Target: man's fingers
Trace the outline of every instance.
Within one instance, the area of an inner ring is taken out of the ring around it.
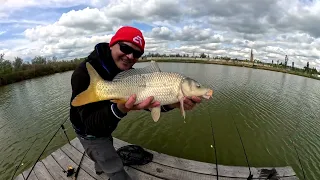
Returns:
[[[131,109],[133,107],[136,100],[136,95],[135,94],[131,96],[130,96],[128,100],[125,105],[126,108]]]
[[[194,107],[187,104],[184,104],[184,109],[186,110],[190,110]]]
[[[155,107],[160,106],[160,102],[156,101],[152,103],[151,106],[151,107]]]
[[[135,106],[135,109],[144,109],[149,107],[154,98],[153,97],[153,96],[149,97],[147,99]]]
[[[134,105],[136,101],[136,95],[134,94],[132,95],[131,95],[125,104],[125,108],[129,109],[130,110],[136,110],[152,108],[160,106],[160,102],[157,101],[153,102],[154,98],[155,97],[151,96],[146,99],[142,102],[136,105]],[[187,110],[191,110],[196,104],[201,102],[201,98],[196,96],[191,96],[193,97],[185,97],[184,100],[184,109]],[[180,108],[180,105],[179,106]]]
[[[191,99],[193,101],[197,103],[200,103],[201,102],[201,98],[196,96],[192,96]]]
[[[184,99],[184,104],[186,104],[190,106],[193,106],[194,103],[189,99],[187,98]]]

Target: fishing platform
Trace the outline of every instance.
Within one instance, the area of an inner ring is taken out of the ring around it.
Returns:
[[[156,152],[151,150],[145,149],[147,151],[153,153],[153,161],[145,165],[133,166],[125,166],[125,170],[129,173],[133,180],[145,180],[198,180],[213,180],[217,179],[224,180],[247,179],[250,171],[248,167],[218,165],[218,179],[217,176],[216,164],[202,162],[180,158]],[[76,171],[80,162],[80,167],[77,179],[92,180],[107,180],[108,178],[105,172],[99,175],[95,174],[94,163],[85,152],[83,157],[84,148],[77,137],[72,140],[43,159],[38,161],[33,168],[31,167],[14,178],[17,180],[25,180],[28,176],[28,180],[70,180],[75,178],[72,176],[67,177],[67,173],[63,172],[70,166]],[[253,179],[299,180],[291,166],[284,167],[271,167],[261,168],[251,167],[252,180]],[[131,144],[116,138],[114,138],[114,145],[116,149]]]

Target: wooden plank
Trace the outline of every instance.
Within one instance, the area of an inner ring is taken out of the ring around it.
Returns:
[[[34,168],[34,171],[36,175],[39,180],[54,180],[50,173],[49,172],[44,165],[43,162],[37,162],[37,163]]]
[[[79,166],[80,161],[76,162],[75,162],[68,157],[60,148],[52,153],[52,157],[58,162],[61,167],[65,168],[66,171],[69,166],[70,166],[74,168],[76,170]],[[79,180],[81,178],[89,180],[93,180],[96,179],[92,177],[92,176],[82,169],[81,164],[80,165],[80,169],[78,177]],[[80,173],[81,171],[81,175]],[[66,177],[66,174],[65,175]]]
[[[94,162],[89,158],[87,154],[85,154],[85,158],[84,156],[81,166],[82,170],[83,169],[90,174],[94,178],[99,180],[108,179],[108,176],[104,173],[100,174],[102,175],[97,175],[95,172],[94,166]],[[69,144],[67,144],[60,148],[70,159],[71,159],[75,162],[80,162],[82,155],[83,151],[80,152],[80,151]]]
[[[144,166],[132,166],[141,171],[152,174],[159,177],[171,179],[167,177],[172,175],[172,177],[180,175],[182,176],[186,173],[190,175],[185,178],[187,179],[193,176],[192,173],[202,174],[200,175],[205,179],[211,176],[211,177],[216,176],[216,168],[215,164],[213,164],[191,160],[175,157],[153,151],[152,150],[144,149],[154,154],[153,162],[148,164]],[[235,178],[246,179],[249,175],[249,171],[248,167],[230,166],[218,165],[219,179],[223,177],[226,178]],[[291,167],[278,167],[274,169],[276,169],[279,177],[288,177],[292,176],[295,177],[295,173]],[[262,171],[268,170],[270,171],[273,167],[267,167],[259,168],[251,167],[251,171],[253,175],[253,178],[258,179],[264,177]],[[126,145],[131,144],[115,138],[114,137],[114,145],[116,149]],[[78,138],[74,138],[71,142],[75,146],[80,149],[84,149],[83,148]],[[156,171],[159,166],[164,166],[167,174],[162,175],[162,174]],[[153,163],[157,163],[158,166],[154,164]],[[171,167],[174,170],[170,170]]]
[[[84,150],[84,149],[79,139],[77,137],[75,138],[71,141],[70,142],[71,146],[72,145],[81,152],[85,151]]]
[[[91,177],[88,173],[81,168],[79,171],[79,173],[77,179],[78,180],[95,180],[95,178]],[[106,178],[105,180],[107,180]]]
[[[212,164],[206,163],[190,160],[179,158],[160,153],[147,149],[143,148],[147,151],[153,154],[154,155],[153,159],[153,163],[154,162],[168,166],[175,168],[189,171],[194,172],[211,175],[217,175],[216,172],[216,166]],[[128,143],[119,139],[115,138],[114,139],[114,145],[116,149],[117,149],[123,146],[130,145],[130,143]]]
[[[163,180],[162,178],[156,177],[152,175],[147,174],[143,172],[136,170],[133,168],[126,166],[124,168],[129,175],[133,180]]]
[[[25,180],[22,174],[23,173],[19,174],[19,175],[15,177],[15,180]]]
[[[28,179],[29,180],[38,180],[38,179],[33,170],[32,171],[29,176]],[[29,168],[22,173],[23,176],[25,178],[23,179],[27,179],[27,177],[32,167]]]
[[[47,156],[45,159],[42,160],[42,161],[45,166],[51,175],[52,175],[53,179],[60,180],[70,180],[70,178],[65,175],[67,174],[63,172],[64,168],[63,170],[59,165],[54,159],[52,155]]]
[[[290,176],[292,177],[282,177],[278,179],[280,180],[299,180],[299,178],[295,176]]]
[[[212,175],[204,174],[192,172],[190,171],[186,171],[174,168],[160,164],[153,162],[149,162],[151,163],[145,164],[147,165],[131,166],[137,169],[146,173],[151,174],[158,177],[165,179],[172,180],[178,179],[189,180],[193,180],[195,179],[200,180],[204,180],[217,179]]]
[[[193,179],[199,180],[203,180],[203,176],[201,176],[187,177],[186,175],[182,175],[174,177],[173,176],[171,177],[172,174],[169,174],[165,175],[165,179],[164,177],[163,179],[164,175],[161,175],[160,178],[156,178],[156,180],[162,179],[171,180],[180,180],[190,179],[195,180]],[[237,178],[221,177],[219,176],[218,180],[247,180],[247,178]],[[216,176],[205,175],[208,177],[204,177],[204,179],[217,180]],[[147,177],[145,177],[145,173],[142,179],[142,177],[138,177],[132,176],[134,180],[147,179]],[[130,169],[136,168],[136,166],[135,166]],[[172,168],[173,171],[177,170],[173,168]],[[138,172],[143,173],[145,172],[135,171]],[[131,168],[126,166],[125,168]],[[131,175],[130,172],[129,174]],[[174,173],[173,174],[174,176]]]
[[[153,162],[154,162],[174,168],[204,174],[213,175],[217,176],[215,164],[208,163],[191,160],[175,157],[168,155],[160,153],[147,149],[144,150],[151,152],[154,156]],[[249,170],[248,167],[232,166],[218,165],[218,170],[219,176],[230,177],[236,177],[247,178],[249,174]],[[296,175],[294,171],[291,167],[278,167],[274,169],[276,169],[279,175],[283,177],[288,176],[294,176]],[[264,167],[260,168],[250,167],[254,178],[260,178],[260,172],[264,169],[272,170],[272,167]],[[116,149],[126,145],[130,145],[131,144],[116,138],[114,138],[114,145]]]
[[[293,169],[289,166],[285,166],[287,167],[278,167],[274,168],[272,167],[268,167],[254,168],[260,176],[258,177],[262,178],[267,177],[266,172],[264,171],[269,171],[269,172],[273,169],[275,169],[277,172],[277,177],[289,177],[294,176],[292,177],[296,176],[296,174]]]

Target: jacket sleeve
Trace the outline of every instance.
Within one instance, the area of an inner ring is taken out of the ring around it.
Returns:
[[[122,118],[126,116],[126,114],[124,114],[118,110],[116,104],[112,103],[109,101],[100,101],[102,102],[98,102],[90,104],[85,105],[78,108],[78,111],[80,115],[81,119],[81,120],[86,127],[90,132],[94,132],[98,134],[102,134],[106,133],[103,131],[109,130],[110,133],[114,130],[118,123]]]
[[[110,133],[115,129],[118,123],[121,119],[127,115],[127,113],[123,113],[119,110],[115,104],[109,101],[101,101],[92,103],[77,107],[77,110],[80,116],[80,119],[85,126],[87,132],[95,132],[95,134],[103,134],[107,133],[106,130],[109,130]],[[83,91],[86,90],[89,84],[89,75],[81,70],[77,69],[72,76],[71,80],[72,90],[72,99],[77,95]]]

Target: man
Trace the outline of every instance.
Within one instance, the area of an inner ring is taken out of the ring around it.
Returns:
[[[89,157],[95,162],[95,169],[97,174],[106,173],[111,180],[131,179],[125,171],[121,160],[113,146],[112,133],[116,128],[120,120],[127,115],[130,110],[146,110],[151,107],[159,106],[159,102],[152,102],[154,97],[149,97],[144,101],[134,106],[136,96],[134,93],[125,104],[118,104],[107,101],[102,101],[78,107],[74,107],[70,105],[70,120],[80,141]],[[130,69],[144,53],[145,41],[141,31],[134,27],[126,26],[119,29],[111,39],[110,43],[98,43],[94,49],[84,62],[80,63],[73,73],[71,79],[72,93],[71,102],[75,96],[87,89],[89,82],[89,76],[85,64],[87,61],[92,65],[103,79],[111,81],[119,72]],[[185,98],[184,105],[186,110],[192,109],[196,103],[200,103],[201,99],[199,97]],[[176,108],[180,108],[179,103],[160,107],[162,112],[166,112]]]

